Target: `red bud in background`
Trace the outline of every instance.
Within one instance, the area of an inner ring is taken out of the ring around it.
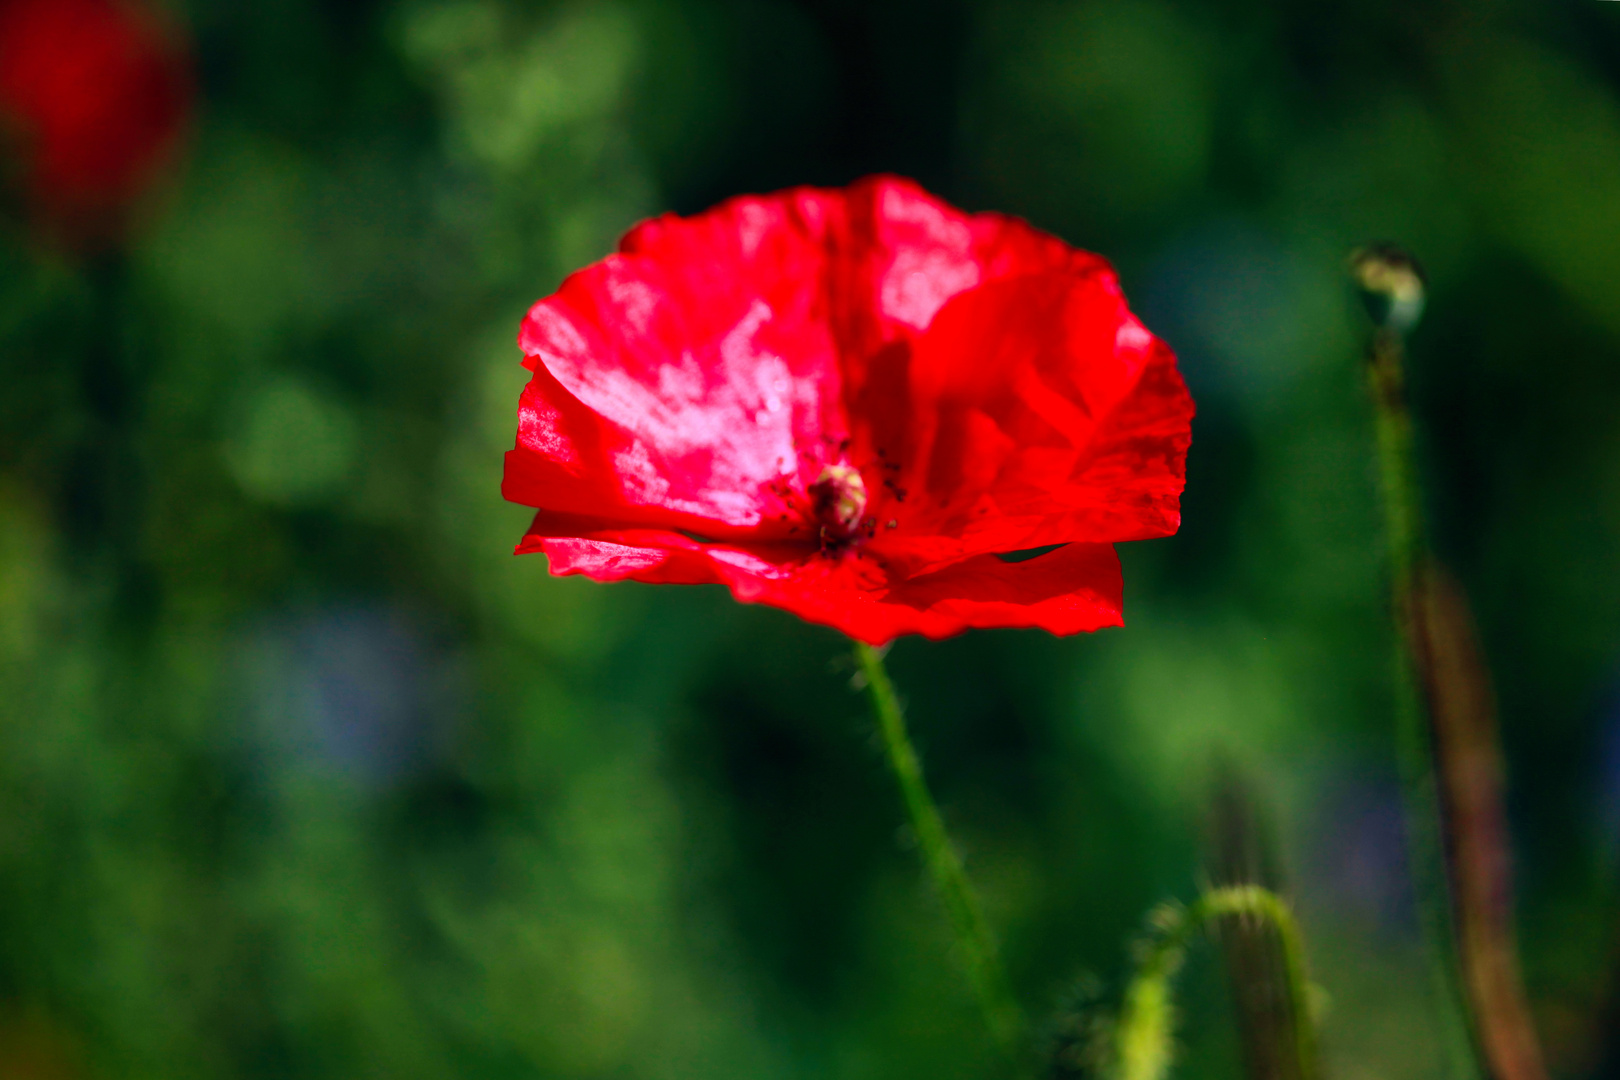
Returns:
[[[6,133],[15,181],[37,226],[79,247],[109,241],[124,227],[132,207],[173,156],[190,114],[192,87],[189,52],[179,34],[153,10],[119,0],[0,0],[0,129]]]

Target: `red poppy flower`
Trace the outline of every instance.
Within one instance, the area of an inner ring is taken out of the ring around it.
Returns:
[[[876,176],[844,189],[798,188],[768,196],[738,198],[690,219],[666,215],[633,228],[616,254],[573,275],[528,313],[518,338],[533,376],[521,398],[517,447],[506,456],[504,496],[540,509],[518,552],[545,551],[554,574],[672,583],[725,583],[738,600],[777,605],[876,645],[910,631],[941,638],[969,627],[1040,626],[1060,635],[1122,624],[1121,576],[1112,543],[1174,533],[1193,406],[1169,349],[1130,315],[1109,265],[1009,216],[962,214],[903,179]],[[1055,545],[1055,550],[1015,561],[1000,556]]]
[[[111,229],[171,152],[188,116],[190,92],[189,68],[184,50],[151,13],[119,0],[0,0],[0,129],[7,129],[22,150],[22,179],[35,210],[47,224],[75,239],[86,239]]]

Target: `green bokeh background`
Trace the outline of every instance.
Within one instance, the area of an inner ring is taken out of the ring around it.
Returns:
[[[513,340],[523,311],[640,217],[751,191],[900,171],[966,208],[1010,210],[1116,261],[1135,309],[1176,347],[1199,403],[1181,534],[1124,549],[1128,628],[1064,640],[1010,630],[898,644],[890,657],[929,771],[1028,1008],[1045,1014],[1084,971],[1115,980],[1148,907],[1195,891],[1206,864],[1211,784],[1225,761],[1262,805],[1329,1004],[1323,1038],[1337,1080],[1434,1077],[1440,1062],[1401,848],[1369,416],[1357,369],[1365,327],[1344,282],[1347,250],[1371,238],[1402,241],[1428,265],[1431,304],[1411,348],[1435,539],[1473,598],[1502,703],[1528,989],[1558,1078],[1616,1076],[1620,786],[1620,4],[1603,0],[1074,0],[994,4],[959,0],[193,1],[176,10],[195,40],[200,97],[190,149],[119,259],[81,260],[35,242],[16,220],[0,230],[0,1078],[537,1078],[843,1080],[998,1076],[836,634],[707,589],[549,579],[543,558],[510,556],[528,517],[497,494],[524,376]],[[1240,1076],[1228,995],[1215,954],[1202,952],[1187,973],[1184,1076]]]

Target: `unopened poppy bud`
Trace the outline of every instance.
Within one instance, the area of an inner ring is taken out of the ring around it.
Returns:
[[[0,178],[17,181],[40,224],[75,246],[94,246],[117,238],[139,198],[172,160],[190,115],[192,94],[191,60],[185,44],[149,3],[120,0],[0,0],[0,135],[17,137],[17,175]]]
[[[1425,300],[1425,276],[1419,264],[1408,252],[1395,245],[1381,243],[1358,249],[1351,255],[1350,266],[1369,314],[1380,327],[1404,333],[1415,327],[1421,316]]]
[[[835,534],[846,537],[853,534],[863,515],[867,504],[867,492],[861,472],[850,464],[827,465],[808,490],[818,522]]]

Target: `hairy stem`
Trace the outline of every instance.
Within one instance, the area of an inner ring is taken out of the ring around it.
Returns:
[[[1484,1069],[1498,1080],[1545,1080],[1546,1070],[1525,999],[1512,926],[1510,863],[1501,793],[1501,759],[1489,678],[1475,641],[1465,598],[1428,553],[1423,530],[1412,421],[1404,390],[1404,348],[1399,332],[1386,326],[1374,339],[1368,366],[1376,419],[1397,645],[1399,749],[1414,875],[1443,1012],[1442,1020],[1454,1076],[1470,1080]]]
[[[1434,762],[1434,750],[1415,652],[1423,640],[1416,627],[1420,612],[1417,596],[1425,549],[1413,445],[1414,435],[1404,387],[1404,347],[1398,331],[1382,327],[1374,337],[1367,370],[1373,401],[1393,614],[1398,637],[1395,648],[1397,752],[1405,812],[1408,856],[1438,1004],[1449,1069],[1455,1080],[1471,1080],[1480,1073],[1471,1042],[1464,995],[1458,979],[1451,899],[1443,840],[1443,822]]]
[[[1261,886],[1249,884],[1209,889],[1190,907],[1169,906],[1159,909],[1152,918],[1156,931],[1142,951],[1136,971],[1126,991],[1118,1025],[1114,1080],[1164,1080],[1173,1061],[1174,1013],[1170,982],[1182,966],[1187,950],[1196,934],[1216,921],[1231,917],[1254,919],[1273,927],[1280,943],[1289,1002],[1294,1016],[1295,1046],[1300,1078],[1312,1080],[1318,1075],[1315,1036],[1302,932],[1291,910],[1278,896]]]
[[[902,710],[879,650],[857,641],[854,654],[866,684],[890,764],[898,782],[925,863],[947,911],[973,989],[993,1035],[1008,1053],[1015,1055],[1024,1023],[1022,1013],[1012,996],[983,912],[926,784],[920,761],[907,733]]]

